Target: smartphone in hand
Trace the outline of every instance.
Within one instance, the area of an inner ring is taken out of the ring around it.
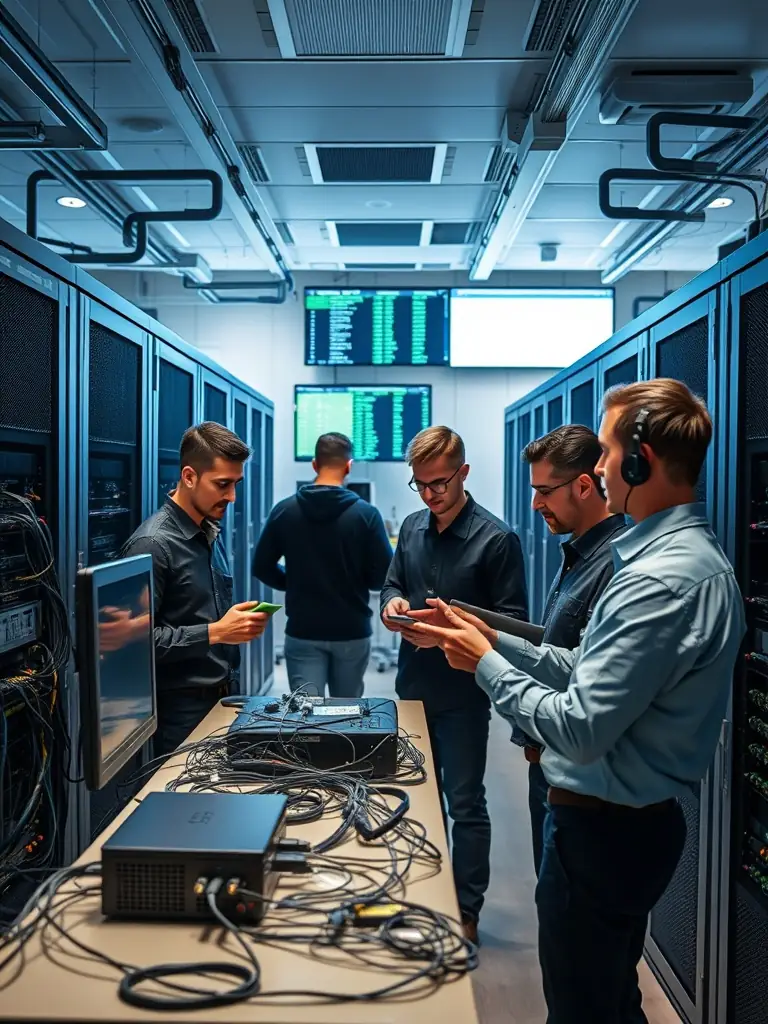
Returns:
[[[386,616],[387,621],[398,624],[411,627],[415,625],[415,620],[406,615],[391,614]]]
[[[260,612],[268,615],[272,615],[281,609],[283,605],[273,604],[266,602],[259,602],[251,608],[251,612]]]

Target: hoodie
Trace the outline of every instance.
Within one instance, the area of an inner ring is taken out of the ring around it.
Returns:
[[[286,592],[287,634],[295,639],[338,641],[361,639],[372,635],[369,591],[379,591],[383,585],[392,557],[392,550],[380,512],[345,487],[309,485],[301,488],[298,493],[278,503],[272,510],[259,539],[254,556],[253,575],[269,587]],[[278,564],[283,557],[285,569]]]

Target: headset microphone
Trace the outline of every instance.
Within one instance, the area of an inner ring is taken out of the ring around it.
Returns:
[[[637,487],[647,482],[651,474],[651,467],[649,461],[642,451],[642,444],[647,443],[648,435],[647,421],[650,413],[643,407],[638,412],[633,426],[629,449],[622,461],[621,468],[622,479],[631,487]]]

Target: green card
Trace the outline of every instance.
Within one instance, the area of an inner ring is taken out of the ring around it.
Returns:
[[[282,609],[282,605],[267,603],[269,602],[260,602],[252,607],[252,612],[262,612],[271,615]]]

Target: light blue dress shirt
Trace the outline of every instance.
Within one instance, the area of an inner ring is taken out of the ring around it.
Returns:
[[[547,645],[536,647],[516,637],[501,635],[495,650],[483,656],[475,677],[499,711],[546,746],[540,764],[550,785],[630,806],[642,806],[685,794],[704,777],[714,755],[729,696],[734,665],[745,630],[743,601],[732,570],[708,523],[702,505],[688,504],[674,507],[647,518],[612,542],[616,573],[596,606],[580,646],[574,651]]]

